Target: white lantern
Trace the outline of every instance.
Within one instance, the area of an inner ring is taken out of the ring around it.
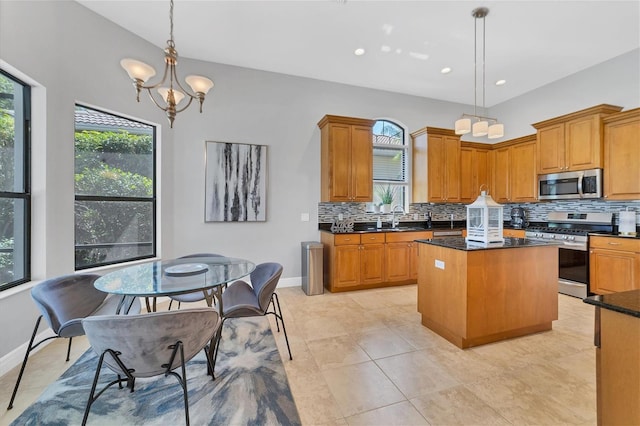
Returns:
[[[485,244],[492,243],[500,243],[504,242],[503,233],[503,206],[495,202],[484,190],[472,204],[466,206],[467,210],[467,232],[466,241],[480,242]]]

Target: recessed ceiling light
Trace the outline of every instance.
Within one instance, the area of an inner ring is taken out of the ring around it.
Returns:
[[[356,50],[355,48],[354,54],[357,56],[361,56],[365,54],[365,49],[361,48],[357,48]]]
[[[451,72],[452,70],[453,69],[449,67],[445,67],[441,69],[441,73],[443,74],[447,74]]]
[[[382,52],[387,53],[391,51],[391,47],[387,45],[382,45],[380,49],[381,49]]]
[[[398,54],[401,54],[402,53],[402,49],[400,48],[398,48],[394,51]]]
[[[502,79],[495,81],[495,85],[500,86],[505,84],[506,82],[506,80]]]

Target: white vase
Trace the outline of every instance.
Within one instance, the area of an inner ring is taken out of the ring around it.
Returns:
[[[390,213],[391,211],[391,204],[383,204],[381,207],[381,213]]]

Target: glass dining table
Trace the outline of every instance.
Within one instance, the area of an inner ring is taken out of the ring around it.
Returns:
[[[248,275],[254,270],[255,264],[245,259],[216,256],[206,256],[162,260],[126,267],[106,274],[95,281],[94,285],[96,289],[108,293],[122,296],[117,308],[117,314],[128,313],[136,297],[145,297],[148,312],[155,311],[155,298],[163,296],[171,296],[201,291],[208,306],[212,306],[215,297],[221,316],[223,314],[222,295],[222,286]],[[149,304],[149,299],[153,299],[153,306]]]

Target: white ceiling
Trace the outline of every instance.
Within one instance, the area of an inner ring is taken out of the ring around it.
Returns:
[[[247,1],[175,0],[174,17],[174,39],[180,56],[197,59],[468,104],[474,104],[474,19],[471,15],[473,8],[487,6],[491,11],[486,19],[486,107],[492,106],[584,69],[640,47],[640,0],[614,1],[524,1],[372,1],[350,0]],[[83,5],[161,48],[165,48],[169,33],[169,1],[133,1],[77,0]],[[483,104],[479,63],[478,105]],[[356,57],[353,53],[356,48],[366,48],[366,55]],[[447,76],[439,72],[446,65],[454,70]],[[508,80],[504,86],[493,85],[498,78]],[[162,66],[161,55],[153,65],[157,70]]]

